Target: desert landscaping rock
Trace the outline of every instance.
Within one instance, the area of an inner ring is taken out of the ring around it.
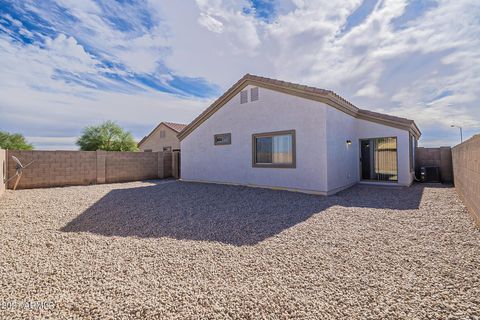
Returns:
[[[436,185],[416,185],[410,188],[393,189],[363,186],[357,186],[330,197],[253,188],[167,181],[157,181],[59,188],[9,191],[0,199],[0,319],[51,318],[145,319],[150,318],[195,319],[315,319],[382,319],[391,318],[414,319],[480,319],[480,234],[453,189]]]

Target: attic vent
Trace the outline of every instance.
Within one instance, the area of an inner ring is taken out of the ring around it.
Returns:
[[[257,101],[259,98],[259,88],[257,87],[253,87],[255,88],[252,88],[250,92],[251,100],[252,101]]]
[[[240,103],[243,104],[248,102],[248,91],[246,90],[240,92]]]

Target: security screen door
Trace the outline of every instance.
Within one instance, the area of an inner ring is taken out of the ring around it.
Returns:
[[[398,181],[397,144],[397,137],[384,137],[380,138],[364,139],[360,140],[361,156],[361,176],[362,180],[379,181],[387,181],[394,182]]]

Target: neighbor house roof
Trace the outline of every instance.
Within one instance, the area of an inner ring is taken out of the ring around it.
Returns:
[[[178,133],[179,133],[188,125],[184,124],[169,122],[161,122],[146,136],[138,143],[138,147],[139,146],[144,142],[163,124],[174,131]]]
[[[168,127],[172,129],[178,133],[182,131],[182,130],[188,125],[184,124],[169,122],[161,122],[164,124]]]
[[[248,74],[246,74],[213,103],[178,134],[179,139],[182,140],[219,109],[248,85],[256,86],[324,103],[352,116],[358,118],[385,125],[407,130],[413,134],[418,139],[421,133],[413,120],[370,111],[359,108],[332,91],[284,81]]]

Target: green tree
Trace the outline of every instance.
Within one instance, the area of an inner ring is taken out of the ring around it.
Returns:
[[[138,151],[137,145],[131,133],[123,129],[115,123],[111,121],[107,121],[97,126],[89,126],[84,128],[82,135],[77,141],[76,144],[80,146],[80,150],[87,151],[105,150],[106,151]]]
[[[33,149],[33,145],[28,143],[22,134],[16,133],[10,133],[2,131],[0,131],[0,148],[2,149],[17,150],[31,150]]]

